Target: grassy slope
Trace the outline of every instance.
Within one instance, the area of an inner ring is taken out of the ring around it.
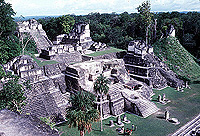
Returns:
[[[98,51],[90,54],[86,54],[89,56],[93,56],[93,57],[102,55],[111,53],[115,52],[119,52],[124,51],[126,50],[119,49],[112,47],[108,50],[102,51]]]
[[[167,37],[169,38],[162,39],[156,42],[153,46],[155,55],[157,56],[168,65],[170,69],[171,69],[175,72],[180,76],[188,80],[193,81],[200,81],[200,66],[194,61],[194,57],[183,47],[175,37]]]
[[[36,56],[30,53],[26,52],[25,53],[25,54],[31,56],[32,57],[34,61],[36,61],[37,64],[41,67],[42,67],[48,64],[52,64],[59,63],[57,61],[53,60],[49,60],[41,61],[35,57]]]
[[[137,125],[137,131],[136,131],[131,135],[138,136],[166,136],[169,134],[173,133],[179,128],[185,124],[199,114],[200,110],[200,104],[199,106],[200,100],[200,94],[199,87],[200,89],[200,84],[192,84],[190,89],[185,89],[184,92],[179,92],[174,89],[169,87],[162,90],[154,90],[155,96],[153,96],[153,100],[151,101],[155,102],[157,106],[161,109],[162,112],[169,110],[170,114],[170,117],[174,117],[178,119],[181,123],[179,125],[175,125],[168,122],[163,119],[160,119],[155,116],[159,116],[157,115],[152,115],[145,119],[132,114],[130,114],[126,113],[126,115],[131,122],[130,124],[125,124],[125,128],[129,128],[130,129],[132,124]],[[119,127],[116,126],[112,128],[111,129],[108,125],[110,120],[112,120],[116,121],[116,118],[112,117],[105,120],[103,120],[103,125],[104,131],[100,133],[100,122],[95,122],[92,126],[93,130],[90,134],[86,133],[86,136],[116,136],[119,134],[114,130]],[[62,131],[62,135],[60,136],[79,136],[80,134],[77,128],[69,128],[64,124],[59,126],[58,125],[58,130]],[[160,103],[156,103],[155,101],[160,93],[161,94],[165,93],[167,99],[171,100],[171,102],[165,105],[161,105]]]

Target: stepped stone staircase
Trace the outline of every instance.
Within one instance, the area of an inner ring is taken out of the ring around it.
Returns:
[[[42,52],[39,50],[44,49],[49,48],[47,47],[54,45],[52,43],[48,38],[44,30],[33,30],[31,31],[30,32],[30,33],[32,36],[34,40],[35,41],[39,52]]]
[[[150,101],[146,98],[140,94],[138,92],[134,91],[133,92],[128,94],[125,90],[124,92],[122,92],[123,97],[125,98],[125,110],[126,110],[137,115],[141,116],[145,118],[151,115],[159,110],[159,108],[157,108],[157,107],[154,103]]]
[[[199,136],[195,134],[193,135],[192,132],[192,131],[196,132],[195,131],[200,129],[200,114],[197,116],[192,120],[183,126],[179,129],[173,134],[171,136]]]
[[[60,114],[64,116],[65,112],[65,110],[69,105],[69,100],[68,102],[69,95],[66,91],[65,75],[61,72],[65,70],[66,66],[64,63],[58,63],[54,64],[46,65],[42,67],[39,67],[37,63],[33,61],[33,60],[30,56],[24,55],[22,56],[18,56],[17,59],[13,59],[13,61],[9,63],[9,66],[7,63],[6,69],[11,70],[16,74],[20,76],[20,82],[24,82],[25,81],[30,80],[31,84],[31,89],[26,89],[25,94],[27,98],[26,101],[27,105],[23,108],[22,112],[25,113],[29,113],[32,115],[39,117],[52,116],[50,115]]]
[[[117,83],[113,85],[110,88],[111,91],[109,92],[111,105],[111,110],[113,115],[121,114],[122,112],[127,110],[133,113],[143,117],[145,118],[151,115],[159,110],[156,105],[152,102],[150,101],[139,93],[135,91],[131,90],[124,90],[124,86],[121,84]],[[125,101],[125,105],[124,103]]]

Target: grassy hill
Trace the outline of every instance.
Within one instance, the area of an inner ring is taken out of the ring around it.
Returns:
[[[157,41],[157,42],[153,44],[154,50],[155,55],[159,57],[162,61],[168,65],[170,69],[174,71],[176,73],[182,78],[188,80],[192,82],[200,82],[200,66],[194,61],[195,57],[190,54],[179,42],[176,37],[169,37],[167,38],[161,39]]]

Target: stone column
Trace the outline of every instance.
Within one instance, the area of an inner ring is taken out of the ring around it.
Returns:
[[[177,91],[179,91],[179,85],[177,88]]]
[[[169,118],[169,111],[166,111],[165,114],[165,120],[168,120]]]
[[[165,101],[166,99],[166,97],[164,93],[163,92],[163,96],[162,100]]]
[[[161,95],[158,95],[158,102],[159,102],[163,101],[161,99]]]
[[[185,88],[188,88],[188,81],[186,81],[185,84]]]

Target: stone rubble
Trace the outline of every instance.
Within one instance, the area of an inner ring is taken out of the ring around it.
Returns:
[[[56,130],[52,130],[48,125],[43,122],[38,118],[34,116],[30,115],[20,115],[14,112],[4,109],[5,110],[0,110],[0,135],[3,136],[59,136],[58,132]]]

